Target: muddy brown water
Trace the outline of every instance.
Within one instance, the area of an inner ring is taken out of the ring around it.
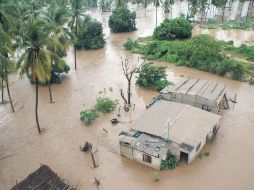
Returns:
[[[211,153],[208,157],[197,158],[190,166],[181,163],[177,169],[166,171],[159,171],[160,181],[155,183],[150,176],[154,170],[150,168],[124,158],[119,155],[118,134],[123,130],[128,128],[128,123],[137,117],[145,110],[145,106],[150,99],[158,93],[137,87],[133,83],[132,92],[132,101],[135,105],[135,109],[126,114],[121,108],[121,123],[113,126],[109,120],[117,114],[117,110],[113,113],[103,115],[89,127],[84,126],[79,119],[79,112],[83,109],[92,107],[95,103],[95,98],[106,95],[120,100],[120,105],[123,104],[118,91],[119,86],[126,86],[126,82],[122,74],[119,58],[128,56],[135,63],[140,55],[133,55],[123,49],[122,45],[127,37],[134,38],[151,34],[155,24],[154,9],[149,9],[145,12],[141,8],[137,13],[137,25],[138,29],[136,32],[120,34],[111,34],[107,26],[108,14],[100,14],[95,11],[91,15],[103,22],[105,37],[108,43],[104,49],[93,51],[79,51],[77,60],[78,71],[74,70],[72,49],[66,59],[72,68],[60,85],[52,85],[54,104],[49,104],[49,95],[46,87],[39,87],[39,116],[41,125],[45,132],[38,136],[35,124],[34,108],[35,96],[35,89],[25,77],[21,79],[17,76],[11,77],[11,91],[13,96],[16,112],[12,113],[8,104],[0,106],[0,190],[10,189],[15,183],[20,181],[42,164],[46,164],[68,182],[82,190],[87,189],[96,189],[94,183],[94,176],[101,181],[100,189],[107,190],[118,189],[127,190],[134,189],[147,190],[151,189],[206,190],[220,189],[227,190],[254,190],[254,108],[254,87],[248,84],[227,79],[208,73],[184,67],[179,67],[166,63],[155,63],[161,65],[166,65],[169,80],[176,82],[181,76],[216,80],[226,84],[229,90],[229,95],[233,98],[233,93],[237,93],[238,103],[225,112],[217,137],[213,144],[204,148]],[[87,141],[93,143],[98,152],[95,157],[99,166],[93,170],[91,159],[88,154],[82,153],[78,148]],[[243,37],[236,34],[236,41]],[[103,131],[103,127],[107,130],[108,134]],[[159,15],[161,22],[163,14]],[[112,87],[113,91],[108,90]]]

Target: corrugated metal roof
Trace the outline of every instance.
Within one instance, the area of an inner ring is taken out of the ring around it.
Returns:
[[[212,101],[217,101],[220,97],[221,99],[221,94],[226,92],[226,86],[215,81],[207,80],[193,79],[189,79],[183,78],[185,79],[181,79],[175,86],[168,86],[161,91],[162,94],[171,93],[178,93],[190,95],[199,96],[208,99]]]
[[[179,103],[163,100],[159,100],[139,117],[130,124],[130,128],[146,133],[161,137],[167,139],[169,134],[169,139],[179,144],[184,143],[195,146],[199,143],[201,138],[205,137],[208,133],[220,120],[221,116],[187,105]],[[169,130],[167,129],[169,124]]]

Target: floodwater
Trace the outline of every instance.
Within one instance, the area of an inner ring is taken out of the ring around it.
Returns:
[[[72,66],[69,74],[65,76],[63,82],[58,85],[52,85],[54,104],[49,104],[49,95],[46,87],[39,87],[39,117],[41,125],[44,131],[42,135],[38,135],[35,123],[34,109],[35,95],[35,89],[25,77],[21,79],[17,76],[11,77],[11,91],[13,96],[16,112],[12,114],[8,103],[0,106],[0,189],[5,190],[9,189],[39,167],[41,163],[46,164],[70,183],[81,190],[97,188],[93,183],[95,177],[101,181],[99,189],[106,190],[118,189],[125,190],[137,189],[142,190],[162,189],[195,190],[212,190],[216,189],[231,190],[253,190],[254,186],[254,141],[254,87],[246,83],[231,80],[208,73],[184,67],[177,67],[173,65],[164,63],[155,63],[161,65],[167,65],[168,79],[176,82],[181,76],[216,80],[226,84],[229,89],[229,96],[233,97],[236,92],[238,102],[225,112],[221,123],[221,127],[215,140],[212,145],[206,147],[206,151],[210,151],[210,156],[198,158],[189,166],[182,163],[177,169],[166,171],[159,171],[160,181],[155,183],[150,176],[154,170],[150,168],[124,158],[119,155],[118,134],[123,130],[128,128],[128,123],[137,117],[143,112],[148,101],[158,93],[135,86],[133,80],[132,93],[132,101],[135,105],[135,109],[126,114],[121,108],[120,124],[112,126],[110,122],[111,118],[118,114],[118,109],[114,113],[102,115],[89,127],[83,125],[79,119],[79,111],[90,108],[95,104],[96,97],[107,95],[113,98],[119,99],[119,105],[123,105],[119,92],[119,86],[126,87],[126,82],[122,74],[120,58],[129,57],[132,62],[137,62],[139,55],[133,55],[123,49],[122,45],[127,37],[134,38],[151,34],[155,25],[155,10],[150,8],[146,12],[141,9],[137,11],[137,32],[118,34],[111,34],[107,26],[108,14],[98,14],[95,10],[90,14],[103,22],[105,36],[107,44],[104,49],[93,51],[78,51],[77,71],[74,71],[73,54],[71,49],[66,61]],[[96,160],[99,167],[93,169],[90,155],[79,151],[79,147],[88,141],[94,145],[94,150],[98,149]],[[162,14],[158,17],[161,23]],[[108,133],[101,129],[106,128]],[[109,90],[110,86],[113,90]]]

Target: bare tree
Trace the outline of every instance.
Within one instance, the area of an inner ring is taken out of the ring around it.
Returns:
[[[125,58],[124,61],[121,57],[121,64],[124,76],[126,77],[128,85],[127,92],[127,99],[125,96],[122,88],[120,88],[120,94],[123,100],[124,100],[125,108],[127,107],[125,106],[131,105],[131,83],[133,75],[134,74],[138,72],[143,64],[144,64],[145,60],[142,64],[134,64],[130,62],[129,58]],[[139,63],[139,59],[138,62]]]
[[[94,168],[98,167],[97,166],[95,161],[94,154],[98,151],[97,149],[94,153],[93,151],[92,144],[88,142],[86,142],[83,147],[79,148],[81,149],[81,151],[85,152],[89,152],[92,158]]]

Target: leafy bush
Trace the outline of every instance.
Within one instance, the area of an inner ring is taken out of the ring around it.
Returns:
[[[146,63],[142,66],[137,80],[136,83],[137,84],[141,86],[153,88],[157,89],[159,91],[166,87],[166,86],[170,84],[170,83],[166,78],[167,76],[166,71],[166,67],[158,66],[154,66],[153,63],[149,62],[151,63]]]
[[[190,22],[189,24],[189,21],[182,17],[179,17],[179,18],[172,19],[174,20],[165,19],[163,23],[154,30],[153,37],[158,40],[164,40],[181,39],[187,39],[191,37],[192,33],[192,26]]]
[[[91,109],[89,110],[81,111],[80,114],[80,120],[86,124],[84,125],[90,125],[92,121],[99,117],[99,115],[98,111]]]
[[[132,12],[126,8],[120,7],[115,9],[110,17],[108,23],[109,21],[109,26],[112,32],[128,32],[136,30],[136,21],[135,23],[136,15],[136,11]]]
[[[227,48],[226,52],[233,52],[237,51],[237,48],[229,49],[233,45],[229,45],[233,42],[223,43],[220,41],[218,42],[208,35],[202,35],[204,34],[193,37],[192,39],[183,41],[178,40],[170,41],[153,41],[145,45],[136,45],[135,48],[140,48],[139,52],[145,55],[148,59],[165,61],[174,63],[177,65],[184,65],[190,67],[224,76],[227,74],[233,79],[238,80],[245,80],[249,76],[254,73],[254,68],[247,64],[227,58],[223,53],[225,50],[225,45]],[[138,82],[145,86],[150,83],[143,79],[143,80]],[[243,56],[243,52],[241,55]],[[247,55],[244,56],[247,57]]]
[[[107,97],[100,97],[96,99],[96,106],[95,106],[98,111],[103,112],[109,112],[113,111],[116,107],[118,103],[117,100],[113,100]]]
[[[135,47],[135,43],[136,42],[132,41],[129,37],[126,42],[125,42],[123,46],[124,46],[126,50],[130,50]]]
[[[103,48],[105,44],[105,41],[103,37],[103,28],[101,23],[95,20],[92,20],[91,17],[87,16],[86,16],[84,21],[81,27],[78,32],[77,39],[76,48],[79,49],[96,49]]]
[[[160,180],[160,176],[159,176],[158,172],[154,171],[152,174],[152,177],[154,181],[158,182]]]
[[[163,170],[173,169],[177,167],[178,163],[178,161],[174,155],[170,153],[169,153],[167,158],[166,160],[162,160],[161,162],[160,169]]]

